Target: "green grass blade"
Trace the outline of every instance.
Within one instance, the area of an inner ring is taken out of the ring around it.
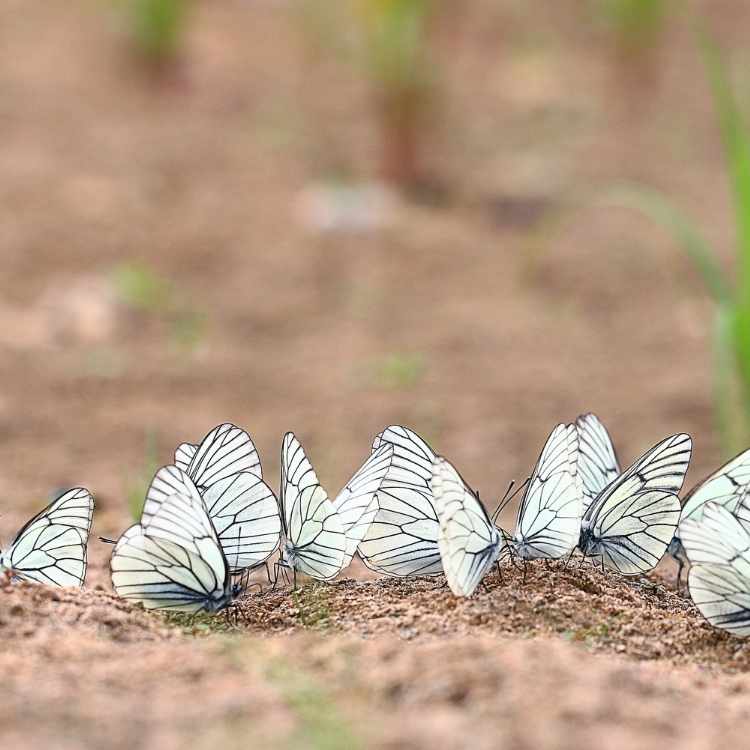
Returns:
[[[677,209],[659,193],[653,190],[636,186],[626,186],[611,192],[607,202],[641,212],[670,232],[677,243],[681,245],[699,272],[709,292],[716,302],[722,305],[733,305],[732,289],[723,270],[717,261],[714,251],[689,218]]]
[[[735,97],[731,88],[725,66],[718,49],[705,33],[701,37],[704,58],[718,114],[727,163],[729,169],[734,200],[737,234],[739,280],[735,302],[734,329],[734,344],[737,364],[742,382],[746,418],[750,425],[750,137]]]
[[[713,334],[714,396],[717,425],[721,437],[723,452],[727,458],[737,453],[740,448],[741,437],[739,435],[735,396],[736,392],[736,378],[732,312],[730,306],[719,306],[716,311]]]
[[[717,47],[703,34],[702,39],[702,47],[720,124],[727,161],[731,176],[736,213],[738,235],[737,240],[740,248],[742,272],[741,281],[744,291],[750,291],[750,138],[729,82],[726,70]]]

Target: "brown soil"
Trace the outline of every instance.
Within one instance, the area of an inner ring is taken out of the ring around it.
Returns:
[[[610,425],[622,458],[628,460],[664,436],[684,429],[696,439],[689,484],[719,464],[721,456],[711,413],[711,306],[689,262],[668,236],[635,214],[604,204],[611,186],[632,180],[660,188],[696,219],[727,259],[732,245],[731,202],[707,85],[688,14],[674,16],[648,60],[631,68],[581,0],[523,3],[471,0],[436,29],[436,51],[443,75],[422,164],[439,179],[417,200],[396,201],[388,226],[376,231],[327,233],[312,230],[300,219],[300,191],[334,174],[369,180],[381,169],[371,94],[354,66],[317,45],[293,3],[239,0],[197,3],[181,63],[157,81],[131,58],[106,4],[81,0],[5,0],[0,5],[0,452],[1,534],[6,541],[55,488],[84,483],[97,495],[95,534],[116,535],[130,522],[128,503],[154,461],[167,463],[174,446],[229,418],[252,431],[269,477],[275,477],[280,437],[289,428],[299,433],[326,487],[339,486],[367,452],[372,436],[391,422],[410,424],[453,460],[491,505],[510,479],[525,476],[552,425],[593,409]],[[240,604],[239,621],[171,621],[124,606],[109,594],[106,547],[92,540],[87,591],[59,593],[25,586],[0,590],[0,744],[5,748],[189,747],[370,748],[482,747],[533,748],[711,748],[745,741],[748,648],[708,628],[684,600],[660,585],[644,588],[590,570],[536,567],[495,577],[471,601],[458,601],[433,581],[353,581],[252,595]],[[738,0],[697,3],[741,74],[750,8]],[[124,265],[143,264],[171,284],[171,293],[140,309],[116,282]],[[193,350],[183,347],[181,326],[200,319]]]
[[[145,613],[102,592],[59,592],[29,585],[6,587],[2,592],[0,668],[5,676],[0,737],[5,747],[26,747],[29,732],[39,747],[208,747],[218,742],[231,748],[256,743],[269,747],[465,748],[468,735],[478,748],[576,748],[596,746],[603,734],[610,748],[656,748],[671,740],[699,749],[741,740],[750,726],[746,708],[750,646],[707,627],[687,601],[655,581],[625,581],[588,567],[535,564],[489,576],[473,600],[458,600],[433,579],[360,581],[350,580],[246,595],[226,616],[192,618]]]

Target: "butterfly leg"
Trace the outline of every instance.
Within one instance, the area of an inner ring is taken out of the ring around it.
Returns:
[[[684,560],[680,557],[677,558],[678,568],[676,584],[677,593],[679,594],[681,593],[682,585],[681,581],[682,577],[682,573],[684,568]]]
[[[233,611],[234,607],[231,605],[224,609],[223,613],[225,622],[227,626],[233,626],[234,624],[232,620]]]
[[[502,572],[502,568],[499,560],[496,564],[497,565],[499,581],[501,585],[504,585],[504,582]]]
[[[267,560],[264,564],[268,580],[269,585],[273,582],[271,578],[270,568]]]
[[[280,562],[276,561],[274,564],[274,576],[272,584],[272,591],[275,591],[277,586],[280,572],[281,566]]]
[[[571,550],[570,554],[565,561],[563,565],[563,569],[567,569],[567,568],[573,557],[575,553],[575,549]]]
[[[522,578],[522,585],[526,585],[527,573],[527,562],[524,558],[522,567],[523,571]]]

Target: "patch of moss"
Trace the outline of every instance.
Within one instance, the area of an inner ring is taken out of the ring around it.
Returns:
[[[297,618],[300,624],[308,628],[321,630],[329,627],[331,618],[330,605],[331,594],[327,585],[315,583],[307,585],[292,592],[292,600],[298,613]]]

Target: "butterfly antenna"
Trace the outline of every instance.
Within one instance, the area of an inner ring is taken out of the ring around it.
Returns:
[[[497,518],[507,506],[520,492],[526,488],[530,481],[530,477],[527,477],[522,484],[513,490],[515,483],[514,479],[510,482],[505,494],[501,501],[499,503],[492,517],[493,524]]]
[[[508,499],[515,485],[515,480],[511,480],[502,499],[499,502],[491,518],[493,524],[496,522],[497,518],[507,504],[509,500]]]
[[[98,537],[100,541],[107,544],[114,545],[116,544],[116,540],[114,540],[104,537],[100,536]]]

